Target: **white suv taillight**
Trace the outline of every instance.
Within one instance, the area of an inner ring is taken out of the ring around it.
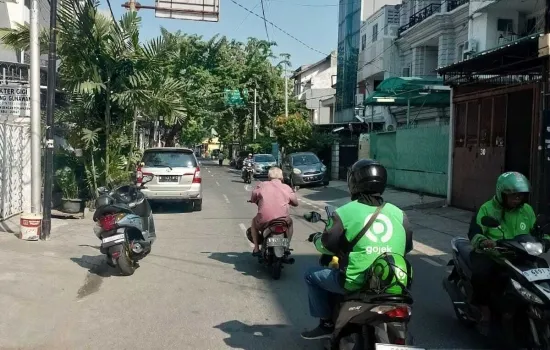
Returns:
[[[200,167],[196,167],[193,180],[192,183],[201,183],[201,180]]]

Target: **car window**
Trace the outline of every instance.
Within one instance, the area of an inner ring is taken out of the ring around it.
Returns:
[[[271,155],[258,155],[253,157],[255,162],[261,162],[259,163],[266,162],[274,162],[276,161],[274,157]]]
[[[296,155],[292,156],[293,164],[293,166],[308,165],[317,164],[315,163],[320,163],[320,162],[317,156],[313,154],[305,154],[301,155]]]
[[[196,160],[192,153],[188,152],[180,151],[161,151],[155,150],[153,151],[145,151],[143,157],[142,161],[146,167],[197,167]]]

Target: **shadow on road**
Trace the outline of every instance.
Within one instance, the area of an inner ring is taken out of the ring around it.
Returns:
[[[150,202],[154,216],[155,215],[182,213],[193,213],[193,204],[185,202],[176,202],[160,203]]]
[[[242,274],[246,276],[251,276],[260,279],[266,279],[270,276],[264,268],[263,270],[263,266],[258,263],[257,258],[253,257],[250,252],[228,252],[224,253],[218,252],[202,252],[200,253],[211,254],[207,257],[209,258],[226,264],[233,265],[234,269]]]
[[[214,327],[229,335],[229,337],[224,339],[225,344],[230,348],[247,350],[270,349],[281,349],[289,346],[288,340],[285,340],[285,333],[289,331],[290,326],[281,324],[267,325],[249,325],[237,320],[234,320],[225,322]]]
[[[115,269],[109,266],[106,261],[104,255],[91,256],[87,255],[84,255],[80,258],[70,258],[71,261],[88,270],[89,273],[102,277],[120,276],[119,272]]]
[[[307,188],[308,192],[301,192],[303,198],[312,201],[324,202],[329,205],[339,206],[343,203],[348,202],[350,197],[349,192],[335,188],[327,187],[328,188],[321,187],[323,188]]]

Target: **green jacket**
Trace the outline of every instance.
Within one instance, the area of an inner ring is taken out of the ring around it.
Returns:
[[[469,236],[474,248],[479,249],[481,241],[488,239],[494,240],[505,239],[511,239],[519,235],[530,234],[535,224],[536,218],[533,208],[527,203],[517,209],[509,211],[505,211],[496,199],[492,198],[481,206],[475,218],[470,225]],[[481,218],[485,216],[489,216],[494,218],[501,222],[500,229],[487,227],[481,224]],[[546,235],[542,238],[550,240],[550,236]]]
[[[365,285],[365,272],[382,253],[395,253],[402,256],[412,249],[412,231],[404,226],[409,226],[403,211],[391,204],[386,204],[369,230],[354,247],[349,244],[363,228],[380,203],[364,203],[355,200],[337,209],[334,217],[330,218],[325,231],[314,238],[315,245],[320,254],[335,255],[340,258],[340,267],[345,273],[344,288],[349,291],[356,291]]]

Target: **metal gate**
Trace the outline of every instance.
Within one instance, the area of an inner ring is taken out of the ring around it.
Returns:
[[[347,180],[347,176],[348,168],[355,163],[358,159],[358,140],[347,140],[341,142],[339,146],[339,171],[338,180]]]

